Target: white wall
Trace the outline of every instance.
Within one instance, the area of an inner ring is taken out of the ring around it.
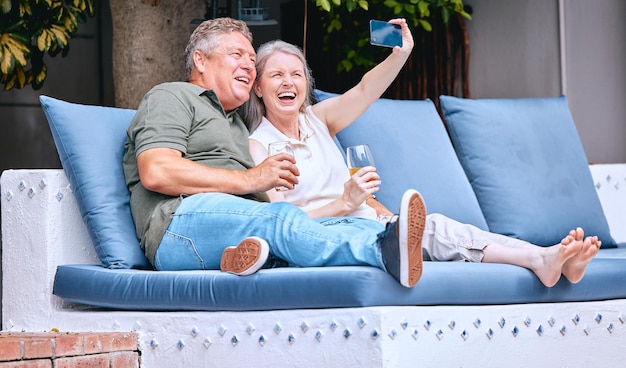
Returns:
[[[581,0],[465,0],[473,9],[473,19],[467,23],[470,41],[470,74],[471,98],[504,98],[557,96],[563,93],[567,96],[573,116],[589,161],[599,163],[626,162],[626,68],[622,65],[626,59],[626,24],[623,19],[626,12],[626,2],[622,0],[603,0],[599,1]],[[560,29],[564,30],[561,43]]]
[[[473,19],[467,22],[470,42],[470,76],[471,98],[496,98],[541,97],[558,95],[560,83],[559,74],[559,60],[558,9],[556,0],[527,0],[523,1],[505,0],[467,0],[473,9]]]
[[[570,106],[590,162],[626,162],[626,1],[620,0],[564,0],[565,33],[566,37],[566,93],[569,99]]]

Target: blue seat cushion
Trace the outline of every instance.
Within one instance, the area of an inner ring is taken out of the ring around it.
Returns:
[[[586,157],[565,97],[510,99],[466,99],[442,95],[440,100],[449,132],[460,161],[474,190],[490,231],[526,240],[535,244],[547,246],[558,243],[570,230],[580,226],[589,235],[597,235],[603,243],[603,247],[615,246],[615,242],[612,237],[593,182]]]
[[[601,254],[614,249],[602,249],[599,255],[589,265],[583,280],[575,286],[563,278],[552,288],[545,288],[530,270],[514,265],[460,262],[425,262],[421,281],[412,289],[404,288],[392,277],[380,269],[367,266],[263,269],[253,275],[242,277],[216,271],[179,271],[175,272],[129,269],[109,269],[96,265],[63,265],[58,267],[52,293],[70,302],[124,310],[187,310],[232,311],[380,306],[391,305],[475,305],[587,301],[626,298],[626,258],[621,254]]]
[[[455,153],[442,121],[432,101],[378,99],[352,124],[336,135],[343,148],[351,145],[368,144],[372,151],[378,172],[382,181],[380,191],[376,193],[377,199],[392,211],[397,213],[402,195],[408,188],[419,190],[426,201],[428,213],[441,213],[460,222],[474,225],[484,230],[489,229],[475,195]],[[323,100],[337,95],[316,89],[317,100]]]
[[[74,104],[44,96],[40,96],[40,101],[50,126],[55,144],[64,170],[75,194],[80,211],[96,250],[97,255],[104,266],[111,268],[147,268],[151,267],[139,244],[130,209],[130,194],[126,186],[122,165],[122,159],[126,137],[126,130],[135,114],[134,110]]]

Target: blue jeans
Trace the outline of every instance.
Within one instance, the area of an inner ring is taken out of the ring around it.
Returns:
[[[304,212],[295,206],[284,202],[268,203],[258,202],[223,193],[205,193],[185,197],[177,209],[156,253],[154,265],[157,270],[219,269],[222,252],[226,247],[236,245],[246,237],[255,236],[265,239],[269,245],[271,254],[286,261],[292,266],[310,267],[315,266],[358,265],[369,265],[385,269],[380,251],[379,236],[384,230],[384,226],[377,221],[354,217],[339,217],[319,219],[312,219]]]

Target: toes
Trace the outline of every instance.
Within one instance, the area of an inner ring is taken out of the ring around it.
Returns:
[[[584,237],[584,232],[582,228],[580,227],[579,226],[576,230],[576,240],[582,240]]]
[[[568,235],[562,239],[561,242],[562,245],[568,245],[574,241],[574,236],[572,235]]]

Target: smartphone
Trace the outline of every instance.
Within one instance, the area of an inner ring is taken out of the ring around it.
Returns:
[[[370,43],[373,45],[393,48],[393,47],[397,46],[402,47],[402,38],[401,27],[398,25],[378,20],[370,20]]]

